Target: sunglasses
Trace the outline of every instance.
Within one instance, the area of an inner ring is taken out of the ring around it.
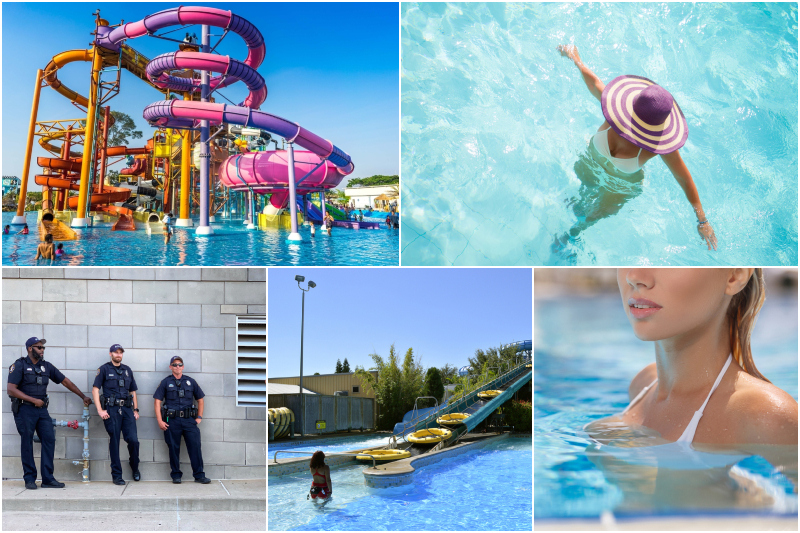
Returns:
[[[182,364],[174,363],[170,365],[173,367],[181,367],[185,366]]]
[[[33,345],[32,348],[37,348],[43,351],[44,349],[45,351],[46,347],[42,346]]]

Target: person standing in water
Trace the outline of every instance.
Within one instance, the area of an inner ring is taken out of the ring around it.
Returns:
[[[325,464],[325,453],[318,449],[313,455],[310,462],[310,469],[313,479],[309,495],[313,499],[317,499],[326,500],[332,496],[332,482],[330,476],[330,467]]]
[[[580,197],[571,202],[578,221],[565,235],[555,240],[555,249],[601,219],[617,213],[627,201],[641,194],[641,182],[644,177],[642,168],[651,159],[659,155],[683,190],[696,215],[698,232],[711,251],[717,249],[717,239],[705,213],[694,181],[679,152],[688,137],[688,124],[680,108],[668,91],[647,78],[633,75],[622,75],[605,85],[582,61],[575,45],[560,45],[556,48],[562,55],[572,60],[581,73],[583,80],[591,94],[600,101],[605,120],[589,142],[588,157],[582,156],[575,166],[576,174],[582,182]],[[594,169],[599,165],[611,179],[607,182],[599,180]]]

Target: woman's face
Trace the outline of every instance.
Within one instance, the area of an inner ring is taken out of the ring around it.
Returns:
[[[637,337],[645,341],[654,341],[666,339],[708,326],[725,313],[731,297],[726,294],[731,269],[687,268],[621,268],[616,272],[624,309]]]

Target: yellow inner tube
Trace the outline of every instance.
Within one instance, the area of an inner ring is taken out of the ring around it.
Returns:
[[[451,414],[446,414],[441,417],[437,418],[437,423],[445,425],[455,425],[462,424],[465,419],[469,417],[469,414],[459,413],[455,413]]]
[[[501,394],[504,391],[498,390],[488,390],[479,393],[476,395],[480,398],[493,398]]]
[[[413,433],[406,438],[407,441],[414,443],[430,444],[439,442],[450,437],[451,431],[447,429],[439,428],[435,428],[431,429],[424,429]]]
[[[372,462],[372,456],[374,456],[376,462],[381,461],[390,461],[407,458],[411,456],[411,453],[405,450],[397,449],[390,450],[367,450],[360,452],[363,454],[370,454],[368,455],[357,455],[355,460]]]

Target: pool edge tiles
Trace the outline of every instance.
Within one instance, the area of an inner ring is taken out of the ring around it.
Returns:
[[[386,488],[404,485],[412,483],[415,472],[420,468],[439,462],[443,459],[455,456],[484,446],[489,443],[511,437],[508,433],[485,438],[478,441],[457,445],[453,447],[411,458],[393,462],[387,465],[384,470],[377,471],[363,470],[366,486],[373,488]]]

